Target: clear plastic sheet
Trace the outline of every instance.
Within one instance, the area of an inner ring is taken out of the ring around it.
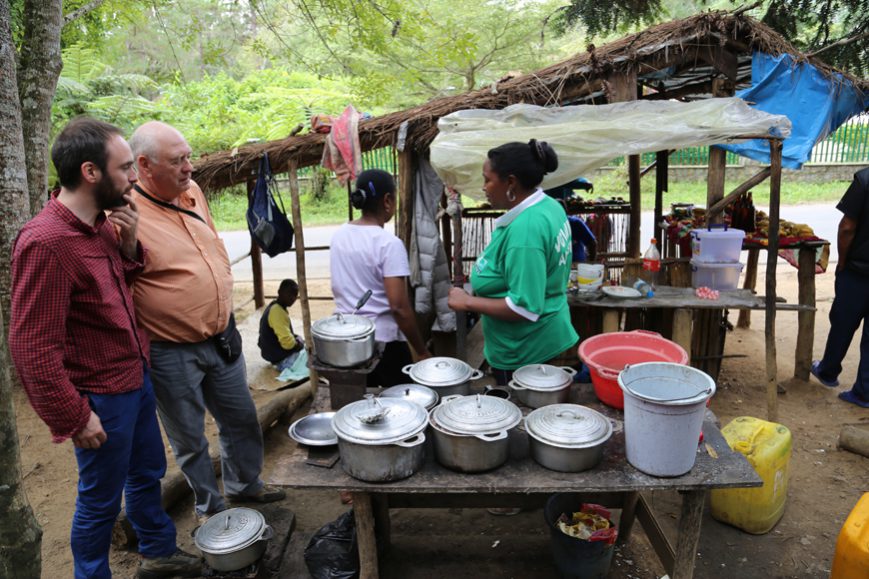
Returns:
[[[637,101],[604,105],[584,105],[546,108],[535,105],[517,104],[501,110],[462,110],[443,117],[438,122],[439,133],[431,145],[431,163],[445,184],[475,199],[482,200],[482,167],[489,149],[511,141],[526,142],[532,138],[549,142],[559,155],[559,170],[545,176],[542,187],[547,188],[564,184],[620,156],[671,149],[728,142],[735,137],[765,135],[788,137],[792,125],[786,116],[767,113],[750,108],[743,100],[734,97],[709,99],[690,103],[671,101]]]

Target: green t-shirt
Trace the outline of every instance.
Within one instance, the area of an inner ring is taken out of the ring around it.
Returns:
[[[491,298],[506,298],[510,307],[526,319],[522,321],[506,321],[483,315],[484,354],[490,365],[496,369],[512,370],[528,364],[543,363],[557,356],[579,340],[571,322],[566,293],[571,264],[572,248],[570,227],[563,209],[559,203],[539,191],[497,220],[490,242],[478,258],[471,274],[471,284],[476,296]]]

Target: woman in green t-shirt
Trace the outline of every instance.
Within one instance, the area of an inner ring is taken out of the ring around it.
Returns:
[[[511,142],[490,150],[483,167],[484,191],[491,207],[509,210],[496,220],[490,243],[478,257],[471,275],[473,296],[458,288],[451,289],[449,304],[453,310],[476,312],[482,315],[485,356],[499,384],[507,384],[514,370],[526,365],[551,361],[576,344],[579,338],[572,326],[566,296],[566,291],[572,259],[571,230],[564,210],[558,202],[543,193],[539,187],[544,175],[557,169],[558,161],[555,151],[546,143],[533,139],[527,143]]]

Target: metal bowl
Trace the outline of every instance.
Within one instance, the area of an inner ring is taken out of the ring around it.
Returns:
[[[294,422],[289,429],[289,436],[298,443],[309,446],[326,446],[338,444],[338,439],[332,427],[332,422],[335,412],[322,412],[308,415]]]

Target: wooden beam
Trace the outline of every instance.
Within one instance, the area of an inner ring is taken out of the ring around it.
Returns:
[[[766,267],[765,326],[765,334],[767,409],[767,420],[777,422],[777,369],[775,335],[776,303],[776,271],[779,243],[780,209],[781,167],[782,155],[782,140],[770,141],[770,165],[771,169],[768,244],[768,254]]]
[[[724,210],[727,206],[736,201],[737,198],[762,182],[770,176],[771,172],[770,167],[766,167],[741,184],[723,198],[718,201],[707,210],[707,217],[716,215]]]
[[[745,271],[745,276],[743,288],[754,291],[756,287],[759,256],[760,249],[748,249],[748,259]],[[742,328],[750,328],[751,310],[740,310],[738,318],[737,327]]]
[[[655,200],[654,217],[654,235],[657,240],[657,244],[663,255],[664,241],[664,233],[660,226],[663,219],[663,193],[668,190],[669,155],[671,151],[657,151],[655,164],[656,168]]]
[[[815,271],[816,249],[812,247],[800,247],[798,254],[798,301],[801,306],[809,306],[811,310],[800,310],[798,314],[798,330],[795,357],[794,377],[800,380],[808,381],[812,362],[814,337],[816,297],[815,292]]]
[[[407,251],[410,252],[410,244],[413,227],[413,183],[414,161],[413,153],[410,149],[406,149],[399,153],[398,209],[397,234],[404,244]]]
[[[311,316],[306,274],[305,247],[302,216],[300,206],[300,197],[296,161],[290,161],[288,171],[292,213],[294,227],[297,280],[303,319],[303,331],[306,349],[310,357],[313,357],[313,341],[311,333]],[[310,368],[310,379],[313,385],[313,396],[316,397],[319,380],[316,370]]]
[[[254,303],[257,309],[264,307],[264,281],[261,249],[251,234],[251,246],[250,253],[253,283]],[[252,203],[253,196],[256,180],[249,180],[247,183],[248,204]]]
[[[697,555],[706,490],[695,490],[693,491],[679,491],[682,498],[682,503],[679,522],[679,531],[675,553],[675,559],[673,568],[670,573],[672,579],[692,579]]]

